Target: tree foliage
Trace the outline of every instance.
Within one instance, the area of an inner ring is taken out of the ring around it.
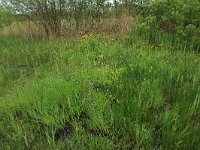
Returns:
[[[53,35],[58,37],[61,33],[62,20],[73,22],[75,22],[77,32],[84,23],[88,23],[92,24],[100,21],[104,18],[114,16],[118,18],[126,11],[130,15],[134,17],[137,16],[142,16],[139,18],[143,21],[138,24],[143,27],[141,28],[149,29],[153,31],[158,29],[167,32],[180,35],[189,39],[190,39],[192,35],[193,38],[198,38],[200,34],[200,16],[200,0],[134,0],[114,0],[113,3],[109,3],[109,0],[2,0],[2,4],[9,10],[11,10],[16,13],[21,14],[25,16],[36,24],[38,24],[43,27],[44,30],[48,36]]]
[[[200,36],[199,24],[200,26],[200,1],[198,0],[157,0],[145,10],[145,18],[144,16],[145,21],[150,28],[157,28],[167,32],[176,33],[186,37],[191,38],[191,36],[196,37]]]

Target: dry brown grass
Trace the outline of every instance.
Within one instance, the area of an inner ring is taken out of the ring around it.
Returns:
[[[64,20],[62,22],[61,36],[63,37],[80,36],[87,34],[94,33],[100,33],[113,34],[117,35],[126,34],[133,28],[134,24],[134,19],[126,13],[125,13],[118,18],[114,17],[106,18],[98,22],[94,20],[87,19],[82,21],[78,29],[77,30],[75,21],[72,21],[68,22]],[[0,36],[8,36],[6,35],[18,36],[26,38],[38,37],[41,38],[46,38],[46,35],[42,27],[38,25],[36,25],[32,22],[28,21],[24,21],[22,22],[15,22],[9,26],[5,27],[0,33]],[[50,39],[52,39],[55,37],[52,35],[50,35]]]
[[[0,34],[4,36],[10,36],[10,35],[14,36],[18,36],[26,38],[35,37],[44,37],[45,35],[43,30],[42,27],[37,26],[33,23],[29,21],[24,21],[20,22],[13,22],[11,25],[4,28],[3,29]]]
[[[83,35],[93,33],[98,33],[115,34],[126,34],[133,28],[134,24],[134,18],[128,15],[128,13],[125,13],[120,17],[119,18],[113,17],[103,19],[99,22],[92,20],[87,20],[83,21],[80,27],[78,32],[76,33],[79,35]],[[72,29],[73,32],[75,29],[68,27],[68,28]]]

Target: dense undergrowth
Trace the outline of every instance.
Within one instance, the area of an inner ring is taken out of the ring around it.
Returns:
[[[97,35],[86,35],[79,39],[47,41],[19,39],[10,37],[5,37],[0,39],[0,143],[0,149],[117,149],[200,149],[200,104],[200,61],[198,53],[177,50],[173,51],[166,46],[161,44],[157,45],[149,45],[148,42],[128,37],[123,37],[118,39],[107,36]]]

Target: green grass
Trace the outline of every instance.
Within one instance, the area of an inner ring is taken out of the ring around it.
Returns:
[[[148,45],[145,41],[137,40],[130,38],[125,38],[112,40],[109,36],[86,36],[81,39],[50,41],[30,40],[5,37],[0,39],[0,149],[109,149],[200,149],[200,63],[199,54],[193,52],[173,51],[161,45],[157,46]]]

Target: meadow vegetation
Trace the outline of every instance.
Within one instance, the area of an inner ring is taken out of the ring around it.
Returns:
[[[157,1],[149,6],[148,0],[142,5],[125,2],[121,3],[114,2],[111,10],[103,14],[107,17],[93,20],[91,31],[88,28],[87,19],[81,20],[81,24],[76,28],[76,20],[68,21],[64,18],[61,24],[69,27],[65,31],[61,28],[62,33],[51,38],[44,31],[43,27],[35,25],[32,21],[20,17],[19,23],[27,34],[16,34],[12,33],[0,35],[0,149],[78,149],[98,149],[102,150],[123,149],[143,149],[162,150],[166,149],[195,150],[200,149],[200,58],[199,51],[200,47],[199,38],[199,17],[195,15],[188,21],[183,15],[198,10],[197,5],[198,1],[189,4],[189,1],[171,0],[173,1]],[[16,31],[16,19],[7,24],[1,23],[1,33],[7,31],[11,27]],[[34,28],[41,29],[30,36],[29,28],[30,22]],[[162,19],[153,12],[162,11]],[[174,19],[177,14],[182,15],[182,20]],[[187,13],[183,13],[182,5],[187,8]],[[169,9],[173,9],[176,13],[169,14]],[[109,22],[110,18],[114,22]]]

